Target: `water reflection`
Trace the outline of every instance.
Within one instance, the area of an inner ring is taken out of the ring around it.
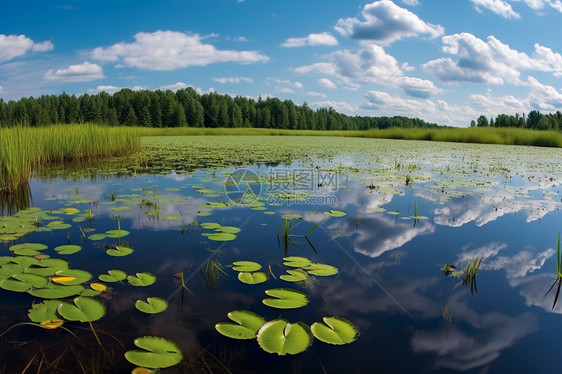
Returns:
[[[12,215],[18,212],[18,211],[26,209],[30,207],[33,201],[31,188],[29,183],[20,183],[14,191],[10,192],[0,191],[0,216],[8,215]]]

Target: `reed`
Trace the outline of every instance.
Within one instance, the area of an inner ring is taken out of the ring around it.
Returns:
[[[39,128],[19,127],[0,129],[0,191],[14,192],[20,185],[28,182],[33,170],[44,165],[56,163],[64,163],[76,161],[85,161],[129,154],[140,149],[140,135],[137,129],[118,127],[113,128],[86,124],[77,124],[73,125],[57,125]]]

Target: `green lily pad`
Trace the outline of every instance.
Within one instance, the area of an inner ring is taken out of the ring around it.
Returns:
[[[129,231],[123,230],[110,230],[105,233],[109,238],[121,238],[125,236],[129,235]]]
[[[71,225],[63,222],[64,221],[53,221],[46,225],[46,228],[57,230],[66,229],[71,227]]]
[[[58,246],[53,249],[59,254],[64,255],[68,255],[73,254],[79,252],[82,248],[81,246],[77,245],[61,245],[63,246]]]
[[[284,214],[281,216],[283,219],[290,220],[296,220],[304,218],[301,215],[297,214],[290,213],[288,214]]]
[[[324,214],[332,217],[342,217],[346,215],[347,213],[342,211],[336,210],[330,210],[325,212],[324,213]]]
[[[83,270],[71,269],[64,270],[56,271],[55,276],[58,277],[65,277],[76,278],[72,280],[60,282],[68,286],[81,284],[87,282],[92,278],[92,274],[88,272]]]
[[[324,317],[323,319],[324,323],[315,322],[311,327],[311,330],[313,334],[317,339],[329,344],[340,345],[348,344],[354,342],[358,336],[358,329],[353,323],[341,317]]]
[[[119,207],[114,207],[109,209],[112,211],[118,212],[123,211],[127,211],[131,209],[130,207],[126,206],[123,206]]]
[[[223,335],[235,339],[251,339],[255,338],[259,329],[265,324],[266,320],[258,314],[244,310],[236,310],[228,313],[228,318],[235,322],[220,322],[215,325],[216,330]]]
[[[216,229],[221,227],[222,226],[218,223],[210,222],[204,222],[203,224],[202,222],[200,226],[204,229]]]
[[[173,342],[160,337],[148,336],[136,338],[134,344],[143,350],[130,350],[125,353],[125,358],[134,365],[150,368],[165,368],[173,366],[179,363],[184,358],[180,348]]]
[[[216,232],[228,233],[235,234],[239,233],[241,230],[241,229],[236,227],[230,226],[222,226],[220,227],[215,229]]]
[[[150,273],[146,272],[141,272],[143,273],[136,273],[136,275],[129,275],[127,278],[128,282],[133,286],[142,287],[152,285],[156,280],[156,276]]]
[[[107,235],[103,233],[96,233],[98,234],[93,234],[88,237],[88,239],[95,241],[100,240],[106,239]]]
[[[313,338],[309,327],[302,322],[294,323],[289,323],[287,320],[277,319],[265,323],[260,329],[257,334],[257,339],[258,343],[263,350],[269,353],[276,353],[279,355],[284,355],[289,354],[294,355],[305,351],[312,343]]]
[[[233,270],[241,272],[252,272],[260,270],[262,267],[260,264],[252,261],[235,261],[237,262],[233,262]]]
[[[57,309],[61,302],[60,300],[46,300],[40,303],[33,304],[31,309],[28,310],[28,316],[30,320],[34,322],[39,323],[46,320],[61,319],[57,312]]]
[[[74,305],[69,303],[64,302],[59,305],[56,311],[64,318],[71,321],[90,322],[98,320],[105,315],[106,311],[105,305],[97,299],[92,297],[79,296],[73,299]]]
[[[294,256],[291,256],[283,258],[284,262],[283,265],[291,267],[303,268],[311,264],[311,263],[310,259],[303,257]]]
[[[267,298],[262,301],[265,305],[275,308],[282,309],[294,309],[306,306],[309,301],[308,297],[302,292],[297,290],[286,288],[276,288],[274,289],[270,289],[265,291],[266,294],[272,297]]]
[[[33,287],[32,286],[32,285],[28,283],[20,281],[16,279],[12,278],[8,278],[0,281],[0,288],[1,288],[8,291],[17,292],[26,292]]]
[[[259,272],[240,272],[238,275],[238,279],[242,282],[246,284],[260,284],[265,282],[268,278],[267,274],[257,271]]]
[[[38,288],[42,288],[47,285],[48,281],[46,277],[33,274],[18,274],[11,277],[17,280],[29,284],[33,287]]]
[[[33,288],[28,291],[29,294],[36,297],[47,299],[62,299],[77,295],[83,291],[84,287],[81,285],[72,285],[68,286],[49,283],[46,287],[42,288]]]
[[[229,241],[233,240],[237,238],[238,237],[234,234],[223,232],[217,232],[208,236],[209,239],[216,241]]]
[[[142,312],[150,314],[156,314],[162,312],[167,309],[168,305],[167,301],[161,298],[157,297],[147,297],[147,301],[141,300],[136,300],[135,307]]]
[[[297,282],[306,280],[308,278],[308,274],[304,271],[300,269],[292,269],[287,271],[288,274],[284,274],[280,276],[280,279],[290,282]]]
[[[314,263],[309,265],[304,268],[309,274],[319,276],[329,276],[334,275],[338,273],[338,269],[334,266],[326,264]]]
[[[123,246],[117,246],[114,248],[107,249],[106,253],[111,256],[117,257],[121,257],[126,256],[132,253],[133,249],[129,247]]]
[[[201,207],[216,208],[223,208],[229,206],[225,203],[221,202],[209,202],[200,206],[203,206]]]
[[[14,254],[24,256],[34,256],[40,254],[40,251],[48,248],[48,246],[40,243],[23,243],[21,244],[14,245],[9,248]]]
[[[37,263],[30,266],[25,270],[26,273],[44,276],[51,276],[55,274],[55,273],[59,271],[68,269],[69,265],[66,260],[60,259],[47,258],[42,260]]]
[[[117,282],[126,279],[127,275],[124,271],[120,270],[110,270],[109,269],[108,274],[102,274],[98,277],[101,281],[108,282]]]

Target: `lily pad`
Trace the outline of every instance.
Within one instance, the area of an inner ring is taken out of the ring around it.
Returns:
[[[240,272],[238,275],[238,279],[242,282],[246,284],[259,284],[263,283],[267,281],[268,277],[266,273],[261,272],[257,271],[259,272]]]
[[[147,301],[141,300],[136,300],[135,307],[139,310],[145,313],[152,314],[156,314],[162,312],[167,309],[168,305],[167,301],[159,297],[147,297]]]
[[[107,235],[103,233],[96,233],[98,234],[93,234],[88,237],[88,239],[95,241],[100,240],[106,239]]]
[[[54,282],[63,284],[68,285],[76,285],[81,284],[88,281],[92,278],[92,274],[88,272],[83,270],[71,269],[64,270],[60,270],[55,273],[56,277],[52,279]],[[56,280],[57,277],[66,278],[74,278],[72,279]]]
[[[28,291],[29,294],[36,297],[48,299],[62,299],[77,295],[83,291],[84,287],[81,285],[74,285],[68,286],[49,283],[46,287],[42,288],[33,288]]]
[[[324,213],[324,214],[332,217],[342,217],[346,215],[347,213],[342,211],[336,210],[330,210],[325,212]]]
[[[334,266],[327,264],[314,263],[309,265],[304,268],[309,274],[319,276],[329,276],[334,275],[338,273],[338,269]]]
[[[329,344],[340,345],[348,344],[354,342],[358,336],[358,329],[353,323],[341,317],[324,317],[323,319],[324,323],[315,322],[311,327],[311,330],[313,334],[317,339]]]
[[[294,309],[306,306],[309,301],[308,297],[303,292],[296,290],[288,288],[276,288],[274,289],[270,289],[265,291],[266,294],[272,297],[267,298],[262,301],[265,305],[275,308],[282,309]]]
[[[124,271],[120,270],[110,270],[109,269],[108,274],[102,274],[98,277],[101,281],[108,282],[117,282],[126,279],[127,275]]]
[[[291,267],[303,268],[311,264],[311,263],[310,259],[303,257],[294,256],[291,256],[283,258],[284,262],[283,265]]]
[[[57,328],[63,325],[64,321],[63,321],[59,319],[47,319],[49,320],[44,320],[40,322],[40,327],[45,329],[52,330]]]
[[[31,309],[28,310],[28,316],[30,320],[34,322],[39,323],[46,320],[56,319],[60,318],[57,312],[57,309],[61,302],[60,300],[46,300],[40,303],[33,304]]]
[[[117,246],[114,248],[107,249],[106,253],[111,256],[117,257],[121,257],[126,256],[132,253],[133,249],[129,247],[123,246]]]
[[[221,227],[222,226],[218,223],[210,222],[205,222],[200,224],[201,228],[206,229],[216,229]]]
[[[0,288],[1,288],[8,291],[17,292],[26,292],[33,287],[32,286],[32,285],[28,283],[17,280],[13,278],[7,278],[9,279],[4,279],[0,281]]]
[[[53,221],[46,225],[46,228],[57,230],[66,229],[71,227],[71,225],[63,222],[64,221]]]
[[[105,284],[101,283],[94,282],[96,283],[91,283],[90,286],[91,289],[98,292],[103,292],[107,290],[107,286]]]
[[[223,208],[229,206],[225,203],[221,202],[208,202],[205,204],[201,205],[202,207],[215,208]]]
[[[252,261],[235,261],[237,262],[233,262],[233,270],[241,272],[252,272],[260,270],[262,267],[260,264]]]
[[[13,252],[14,254],[24,256],[34,256],[40,254],[39,250],[40,251],[48,248],[48,246],[40,243],[24,243],[20,244],[14,245],[9,248],[9,250]]]
[[[294,323],[289,323],[287,320],[277,319],[265,323],[260,329],[257,334],[257,339],[258,343],[262,349],[269,353],[277,353],[278,355],[297,354],[305,351],[312,343],[313,338],[309,327],[302,322]]]
[[[229,241],[233,240],[237,238],[238,237],[234,234],[223,232],[217,232],[208,236],[209,239],[216,241]]]
[[[63,246],[58,246],[53,249],[59,254],[64,255],[68,255],[73,254],[79,252],[82,248],[81,246],[77,245],[61,245]]]
[[[136,273],[136,275],[129,275],[127,278],[128,282],[133,286],[142,287],[152,285],[156,280],[156,276],[152,274],[147,272],[142,272],[144,273]]]
[[[165,368],[173,366],[177,364],[184,358],[180,348],[172,341],[160,337],[148,336],[136,338],[134,344],[142,350],[130,350],[125,353],[125,358],[130,362],[136,365],[148,368]]]
[[[129,235],[129,231],[123,230],[110,230],[105,233],[109,238],[120,238]]]
[[[306,280],[308,278],[308,274],[304,271],[300,269],[292,269],[287,271],[288,274],[284,274],[280,276],[280,279],[290,282],[297,282]]]
[[[33,264],[26,269],[26,273],[44,276],[51,276],[55,274],[55,273],[59,271],[68,269],[69,265],[66,260],[60,259],[47,258],[40,261],[35,264]]]
[[[230,226],[222,226],[220,227],[215,229],[216,232],[220,232],[227,233],[236,234],[240,232],[241,230],[241,229],[236,227]]]
[[[251,339],[255,338],[259,329],[265,324],[266,320],[258,314],[244,310],[236,310],[228,313],[228,318],[235,322],[220,322],[215,325],[216,330],[223,335],[235,339]]]
[[[301,215],[292,213],[287,213],[289,214],[284,214],[281,216],[283,219],[290,220],[296,220],[304,218]]]
[[[97,320],[104,316],[106,312],[105,306],[102,302],[95,298],[91,297],[80,296],[73,299],[74,305],[64,302],[59,305],[56,311],[64,318],[71,321],[90,322]]]

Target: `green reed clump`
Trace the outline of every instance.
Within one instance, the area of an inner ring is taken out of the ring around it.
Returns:
[[[55,163],[62,163],[74,161],[84,161],[102,158],[129,154],[140,149],[140,136],[135,129],[119,127],[106,127],[87,124],[75,124],[71,125],[58,125],[36,128],[24,127],[0,128],[0,190],[10,192],[15,190],[18,186],[28,181],[32,171],[43,165]]]

